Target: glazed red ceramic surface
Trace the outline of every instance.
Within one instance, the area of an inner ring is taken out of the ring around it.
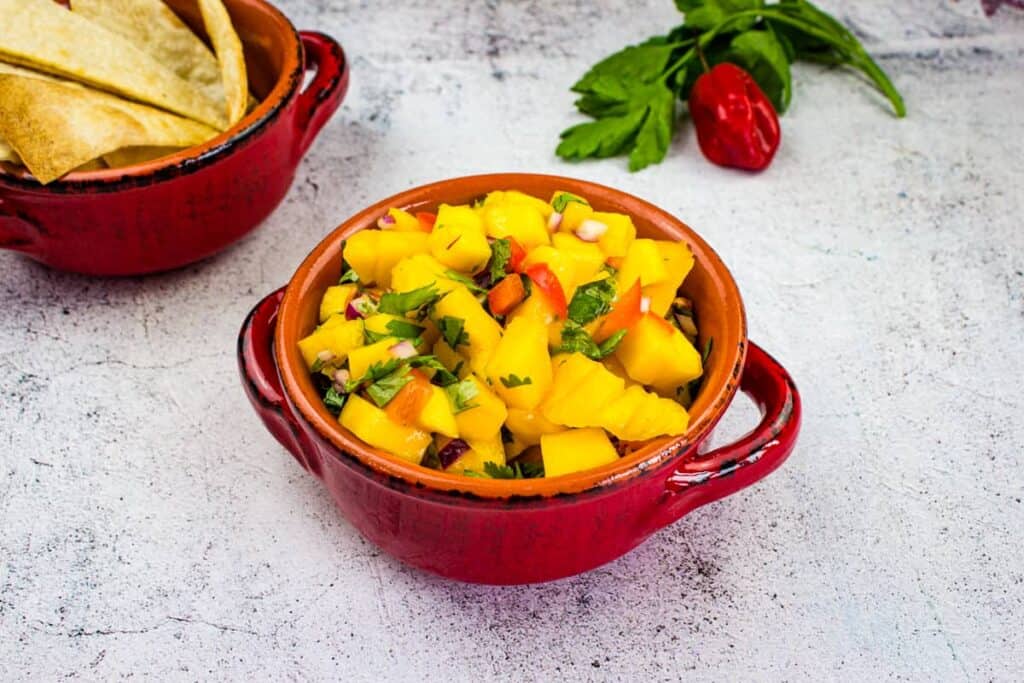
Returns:
[[[316,32],[297,32],[280,12],[262,0],[224,0],[244,46],[251,87],[260,104],[236,126],[203,145],[155,161],[126,168],[74,173],[44,187],[26,175],[0,163],[0,247],[19,251],[54,268],[96,275],[130,275],[173,269],[217,253],[256,227],[280,203],[292,182],[298,164],[324,124],[338,107],[348,87],[349,69],[341,48],[332,38]],[[202,22],[194,0],[168,0],[168,4],[200,35]],[[303,78],[308,70],[316,73],[304,89]]]
[[[323,481],[346,518],[373,542],[398,559],[425,570],[461,581],[501,584],[539,582],[577,574],[617,558],[691,510],[756,482],[779,466],[793,448],[800,424],[800,398],[787,372],[763,350],[746,340],[745,313],[736,285],[717,255],[698,235],[672,215],[625,193],[579,180],[529,174],[501,174],[454,179],[410,190],[378,203],[345,222],[314,249],[286,287],[261,300],[244,323],[239,340],[239,362],[246,393],[267,427],[305,469]],[[690,411],[692,425],[683,437],[658,439],[611,465],[554,478],[522,480],[473,479],[413,465],[366,445],[340,426],[322,404],[295,343],[316,326],[320,296],[340,276],[342,240],[359,230],[371,228],[386,209],[393,206],[425,211],[443,203],[471,202],[492,190],[514,188],[544,198],[561,189],[587,197],[597,210],[630,213],[641,236],[685,241],[695,254],[695,266],[681,290],[694,301],[702,344],[714,338],[702,388]],[[755,429],[735,443],[706,453],[700,449],[738,390],[744,390],[761,407],[762,419]]]

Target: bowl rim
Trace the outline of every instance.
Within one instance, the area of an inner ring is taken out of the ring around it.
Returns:
[[[305,66],[301,37],[289,19],[277,8],[265,0],[233,0],[228,6],[246,6],[269,16],[286,38],[285,61],[272,89],[259,103],[238,122],[204,143],[146,162],[123,167],[69,173],[59,179],[45,185],[41,184],[25,169],[13,173],[0,164],[0,183],[44,194],[72,194],[82,192],[112,192],[143,187],[165,180],[197,172],[235,150],[260,134],[269,124],[280,116],[286,104],[295,97],[304,76]]]
[[[688,225],[663,209],[623,191],[585,180],[555,175],[527,173],[491,173],[445,179],[408,189],[379,201],[354,214],[325,236],[302,261],[287,285],[278,310],[274,341],[274,357],[286,398],[319,437],[335,449],[334,457],[348,456],[377,473],[415,488],[481,499],[524,499],[578,494],[609,488],[661,467],[669,461],[693,452],[717,423],[737,392],[746,355],[747,335],[745,308],[735,280],[716,252]],[[716,371],[717,385],[703,387],[697,403],[703,402],[702,409],[692,415],[685,435],[653,439],[641,448],[609,465],[551,478],[503,480],[470,477],[434,470],[408,462],[368,445],[342,427],[318,399],[314,402],[300,384],[309,374],[297,347],[301,301],[323,293],[311,285],[315,275],[336,258],[339,243],[359,230],[375,227],[378,217],[391,206],[417,208],[467,194],[466,189],[479,186],[484,191],[519,188],[527,180],[546,182],[582,195],[614,198],[633,218],[652,225],[667,236],[685,239],[698,259],[735,305],[725,316],[739,335],[735,342],[715,346],[715,351],[724,354],[722,371]]]

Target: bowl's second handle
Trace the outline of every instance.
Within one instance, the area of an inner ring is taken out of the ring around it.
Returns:
[[[692,509],[719,499],[754,483],[774,471],[789,455],[794,447],[801,423],[801,403],[798,391],[789,374],[778,362],[756,344],[750,342],[739,388],[754,400],[762,412],[760,423],[752,431],[733,443],[685,460],[665,479],[666,497],[655,522],[655,530],[675,521]]]
[[[17,214],[10,202],[0,197],[0,249],[7,249],[21,252],[32,255],[37,255],[41,252],[40,232],[32,223]]]
[[[273,341],[279,307],[285,291],[283,287],[266,297],[255,306],[246,319],[240,332],[237,352],[240,373],[245,390],[255,410],[273,436],[284,446],[307,471],[320,477],[320,466],[315,445],[310,442],[285,397],[274,356]]]
[[[298,130],[298,145],[297,152],[300,159],[304,155],[323,127],[340,105],[347,91],[349,83],[349,66],[343,50],[338,42],[324,34],[312,31],[300,31],[306,70],[315,69],[315,75],[304,90],[299,94],[295,123]]]

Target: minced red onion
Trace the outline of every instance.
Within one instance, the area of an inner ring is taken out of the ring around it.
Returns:
[[[576,231],[576,235],[582,240],[588,242],[596,242],[607,231],[608,227],[605,223],[591,219],[587,219],[582,222]]]
[[[388,213],[378,219],[377,224],[379,228],[384,229],[395,224],[396,222],[395,218]]]
[[[438,458],[442,467],[446,469],[470,448],[469,444],[461,438],[455,438],[450,441],[442,448],[438,451]]]
[[[365,317],[359,307],[367,305],[370,300],[366,295],[362,295],[351,300],[346,309],[345,316],[347,320],[361,319]]]
[[[322,350],[317,354],[317,358],[324,363],[328,362],[333,359],[335,354],[329,350]]]
[[[417,355],[417,351],[413,345],[409,340],[404,340],[395,344],[389,348],[389,353],[394,357],[400,359],[406,359]]]
[[[549,232],[555,232],[559,227],[562,221],[563,215],[559,212],[556,211],[551,214],[548,220],[547,225]]]
[[[350,380],[350,374],[348,370],[342,369],[338,369],[334,375],[334,381],[338,384],[343,385]]]
[[[650,297],[645,296],[640,299],[640,310],[642,313],[646,313],[650,310],[651,302]]]

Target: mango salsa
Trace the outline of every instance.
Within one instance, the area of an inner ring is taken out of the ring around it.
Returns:
[[[559,191],[547,201],[513,189],[492,191],[475,204],[439,204],[434,215],[392,208],[378,218],[377,228],[359,232],[346,241],[338,283],[323,289],[318,325],[296,343],[329,412],[356,437],[409,463],[470,477],[499,478],[556,477],[612,464],[653,438],[684,435],[689,426],[687,407],[700,388],[704,362],[695,347],[698,308],[678,291],[695,262],[687,244],[640,238],[630,215],[596,210],[585,198]]]

